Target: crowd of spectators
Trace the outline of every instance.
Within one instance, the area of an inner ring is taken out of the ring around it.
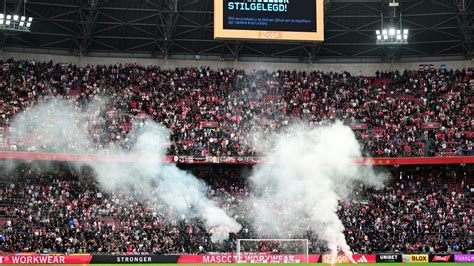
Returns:
[[[167,69],[140,66],[135,64],[100,66],[82,66],[29,61],[0,61],[0,126],[3,143],[2,148],[7,150],[52,151],[48,144],[56,140],[39,139],[32,130],[21,137],[12,137],[11,133],[19,130],[11,127],[17,114],[54,99],[62,98],[78,110],[90,109],[90,103],[100,98],[105,99],[103,104],[89,121],[84,121],[93,144],[88,147],[71,143],[64,152],[92,151],[108,147],[111,142],[128,148],[133,137],[129,135],[134,120],[144,119],[148,116],[169,128],[172,144],[168,151],[169,155],[215,156],[255,156],[262,152],[252,145],[252,132],[274,132],[285,126],[303,121],[312,125],[325,124],[340,120],[349,125],[365,125],[355,132],[365,154],[374,157],[395,157],[473,155],[473,98],[468,84],[473,77],[472,69],[443,71],[434,69],[397,72],[374,73],[375,77],[356,77],[347,72],[337,73],[282,71],[271,72],[261,71],[246,72],[234,69],[187,68]],[[434,128],[425,128],[424,123],[440,123]],[[39,127],[48,129],[48,119]],[[35,121],[43,121],[39,116]]]
[[[10,174],[4,171],[1,177],[0,200],[0,252],[80,253],[135,254],[188,254],[235,251],[235,238],[266,238],[257,234],[247,220],[252,218],[252,210],[243,206],[245,199],[252,197],[253,193],[242,179],[242,170],[238,168],[201,170],[195,175],[204,178],[208,184],[208,197],[228,212],[233,212],[243,227],[239,233],[231,236],[230,241],[219,245],[211,243],[209,234],[198,219],[188,220],[173,216],[172,210],[156,201],[152,207],[137,201],[140,192],[129,188],[125,191],[103,192],[86,170],[80,172],[64,169],[53,172],[38,171],[27,166]],[[427,169],[400,170],[386,188],[376,191],[359,186],[351,200],[339,202],[338,214],[346,229],[345,233],[348,243],[355,252],[363,253],[378,252],[429,252],[433,253],[460,252],[473,249],[473,233],[474,225],[472,204],[473,182],[469,170],[463,169]],[[319,253],[327,251],[324,243],[318,240],[310,231],[302,236],[287,236],[287,238],[309,238],[309,253]]]

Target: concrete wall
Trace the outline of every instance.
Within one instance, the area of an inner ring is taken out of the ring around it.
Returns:
[[[390,64],[386,63],[318,63],[314,64],[302,63],[279,63],[261,62],[221,61],[189,60],[168,60],[148,58],[131,58],[109,57],[84,57],[60,55],[12,52],[5,52],[0,52],[0,59],[5,60],[11,58],[21,60],[52,61],[56,63],[70,63],[78,65],[97,64],[107,65],[119,63],[136,63],[147,66],[152,65],[157,65],[163,68],[188,67],[195,66],[195,67],[208,66],[215,69],[220,68],[229,68],[244,69],[248,71],[259,69],[276,70],[280,69],[289,70],[318,70],[326,72],[332,71],[337,72],[348,71],[354,75],[359,75],[373,76],[377,70],[393,70],[418,69],[420,64],[432,64],[438,67],[442,64],[446,64],[447,69],[460,69],[470,67],[474,67],[474,61],[470,60],[446,61],[426,61],[399,63]]]

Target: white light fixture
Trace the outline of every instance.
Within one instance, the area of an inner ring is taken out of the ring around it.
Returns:
[[[376,43],[379,45],[394,45],[407,44],[408,42],[408,29],[403,29],[391,28],[385,29],[381,28],[383,29],[377,30],[375,31],[376,35]]]
[[[27,17],[23,15],[12,14],[8,14],[0,13],[0,30],[11,31],[29,32],[33,19],[32,17]]]

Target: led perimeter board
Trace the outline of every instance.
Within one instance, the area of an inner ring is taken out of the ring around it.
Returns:
[[[324,0],[214,0],[214,39],[221,39],[262,40],[303,41],[320,42],[324,41],[324,8],[323,4]]]

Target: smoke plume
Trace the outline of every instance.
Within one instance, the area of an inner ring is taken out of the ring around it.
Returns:
[[[95,170],[97,179],[102,189],[109,192],[119,190],[125,192],[133,190],[134,194],[141,203],[152,209],[162,204],[173,210],[174,218],[190,220],[195,219],[200,219],[211,234],[211,241],[218,242],[227,239],[229,232],[238,232],[241,227],[238,223],[206,196],[206,185],[191,174],[181,170],[175,165],[163,161],[169,142],[169,130],[163,126],[149,119],[141,119],[134,121],[131,132],[126,140],[131,149],[126,149],[114,144],[103,146],[97,142],[90,132],[94,132],[94,128],[101,127],[95,121],[101,121],[100,113],[104,111],[103,101],[93,103],[87,106],[77,106],[58,98],[54,98],[45,104],[32,108],[18,115],[12,125],[13,130],[9,137],[22,141],[29,140],[26,149],[31,151],[40,150],[47,150],[53,152],[83,152],[99,154],[109,153],[122,156],[127,161],[135,161],[131,163],[97,162],[88,164]]]
[[[283,132],[270,137],[271,141],[264,141],[260,143],[272,143],[266,147],[267,155],[264,164],[259,165],[252,174],[250,179],[256,194],[250,203],[256,211],[252,223],[254,228],[263,236],[284,238],[302,236],[309,229],[320,239],[326,242],[331,254],[336,254],[338,249],[347,255],[351,255],[350,249],[346,242],[344,234],[344,227],[337,214],[338,200],[350,197],[353,186],[357,183],[378,187],[383,185],[384,177],[376,174],[370,166],[356,164],[353,159],[361,157],[360,147],[351,129],[339,123],[330,126],[310,128],[303,126],[291,126]],[[309,223],[311,228],[306,228]]]

